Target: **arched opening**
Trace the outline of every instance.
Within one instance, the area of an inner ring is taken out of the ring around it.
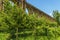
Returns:
[[[14,3],[15,2],[10,1],[9,0],[10,4],[12,4],[13,7]]]
[[[29,13],[27,8],[26,7],[25,12],[28,14]]]

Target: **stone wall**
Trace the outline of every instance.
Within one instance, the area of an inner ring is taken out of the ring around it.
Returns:
[[[55,21],[55,19],[44,12],[40,10],[32,5],[26,2],[26,7],[28,10],[30,14],[37,13],[39,17],[44,17],[49,20],[53,22]]]
[[[3,0],[0,0],[0,12],[3,8]]]

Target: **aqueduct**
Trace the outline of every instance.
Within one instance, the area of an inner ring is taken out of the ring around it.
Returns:
[[[45,16],[43,17],[47,17],[45,18],[51,21],[55,21],[56,20],[44,12],[35,7],[27,2],[25,1],[27,0],[9,0],[11,1],[18,4],[16,5],[20,7],[21,6],[24,10],[27,9],[28,9],[29,14],[37,13],[39,18]],[[2,8],[3,6],[3,0],[0,0],[0,10],[4,9]]]

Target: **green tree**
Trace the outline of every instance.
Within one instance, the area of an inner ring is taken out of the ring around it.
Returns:
[[[27,15],[26,12],[23,9],[17,7],[17,5],[15,4],[12,6],[12,4],[9,1],[4,2],[4,10],[0,11],[0,34],[2,34],[2,33],[7,33],[5,34],[5,38],[4,38],[4,35],[2,36],[4,39],[1,39],[4,40],[6,38],[6,40],[11,40],[12,39],[12,40],[25,40],[26,39],[26,40],[53,40],[54,39],[55,40],[55,34],[59,35],[57,37],[60,35],[60,29],[59,28],[56,28],[57,30],[55,30],[55,28],[57,24],[56,24],[56,22],[51,22],[49,20],[46,20],[46,18],[45,17],[42,17],[42,18],[37,18],[36,16],[31,14],[31,15]],[[0,38],[1,38],[1,35],[0,35]],[[3,32],[1,33],[1,32]]]
[[[2,19],[1,22],[3,26],[2,26],[4,28],[4,27],[7,28],[5,30],[7,29],[8,31],[5,31],[10,34],[9,37],[7,38],[8,40],[13,39],[13,40],[19,40],[19,35],[23,35],[23,36],[27,34],[29,35],[31,33],[33,32],[33,30],[35,30],[36,26],[38,25],[36,24],[37,23],[37,19],[35,18],[35,16],[32,15],[30,16],[26,14],[26,12],[23,11],[21,8],[18,8],[16,4],[14,4],[13,7],[12,4],[9,1],[4,2],[4,10],[1,11],[1,13],[0,13],[2,17],[1,17]],[[30,29],[31,32],[30,33],[28,31]],[[1,29],[4,30],[4,29],[1,28]],[[26,33],[26,31],[29,33]],[[21,32],[23,33],[21,34]],[[6,25],[4,26],[4,25]],[[32,30],[32,29],[34,29]],[[3,15],[3,16],[2,15]],[[32,30],[32,31],[31,30]],[[35,32],[34,32],[35,33]]]
[[[53,16],[58,24],[60,25],[60,12],[56,10],[57,11],[53,11]]]

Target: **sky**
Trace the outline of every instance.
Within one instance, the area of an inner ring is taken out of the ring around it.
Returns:
[[[57,10],[60,11],[60,0],[26,0],[26,1],[40,10],[44,11],[46,13],[51,16],[52,16],[52,14],[53,10]]]

